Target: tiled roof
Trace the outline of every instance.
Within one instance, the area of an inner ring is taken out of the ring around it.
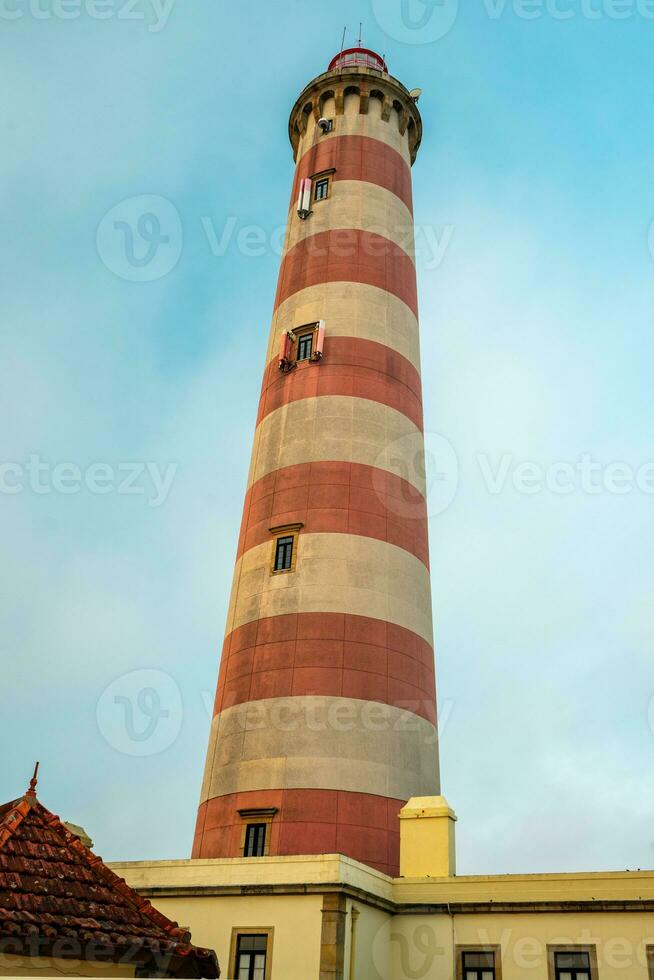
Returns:
[[[215,953],[190,945],[190,934],[159,912],[112,871],[52,814],[37,799],[31,789],[23,797],[0,807],[0,946],[4,952],[25,955],[50,955],[71,958],[156,964],[158,969],[174,976],[217,978],[220,974]]]

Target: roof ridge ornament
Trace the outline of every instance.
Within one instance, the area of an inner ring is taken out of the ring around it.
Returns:
[[[29,784],[29,788],[26,794],[30,796],[36,797],[36,788],[38,781],[38,772],[40,764],[38,760],[35,764],[34,772]]]

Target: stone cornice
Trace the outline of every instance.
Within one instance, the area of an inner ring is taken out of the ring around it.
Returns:
[[[364,889],[345,882],[330,883],[235,885],[204,885],[144,887],[136,889],[140,895],[153,901],[166,898],[217,897],[291,895],[313,895],[340,894],[366,905],[394,915],[411,915],[514,914],[643,912],[654,913],[654,900],[607,900],[549,901],[447,902],[433,903],[404,903],[391,901]]]
[[[343,114],[345,93],[352,92],[359,95],[361,114],[367,114],[371,98],[378,98],[382,103],[382,119],[390,123],[392,110],[396,110],[398,127],[401,134],[408,133],[411,162],[415,161],[422,137],[422,121],[417,105],[404,85],[389,74],[362,66],[354,68],[340,69],[326,72],[318,76],[307,85],[297,100],[291,112],[289,123],[289,138],[296,158],[300,137],[305,132],[308,116],[313,115],[316,123],[321,116],[324,103],[330,96],[335,99],[337,116]]]

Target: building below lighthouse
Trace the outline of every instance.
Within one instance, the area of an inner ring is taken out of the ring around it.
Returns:
[[[217,951],[224,977],[249,980],[654,980],[654,871],[457,877],[454,812],[440,793],[433,634],[429,567],[417,294],[414,254],[411,173],[421,143],[422,122],[415,98],[374,52],[360,48],[342,52],[306,86],[291,112],[289,132],[295,163],[287,232],[270,332],[192,859],[113,865],[121,876],[169,918],[191,927],[195,941]]]

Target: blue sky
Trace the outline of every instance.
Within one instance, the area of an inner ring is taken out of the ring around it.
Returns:
[[[654,215],[654,12],[646,0],[548,0],[542,4],[482,0],[425,7],[420,0],[317,4],[277,0],[220,5],[210,0],[108,1],[2,0],[0,52],[3,67],[1,197],[3,490],[0,494],[3,710],[0,716],[0,798],[10,800],[25,789],[35,759],[41,759],[41,800],[65,819],[84,824],[105,859],[185,857],[190,849],[278,262],[274,240],[285,217],[293,169],[286,128],[289,109],[307,80],[324,70],[347,22],[351,42],[363,20],[365,44],[385,53],[392,72],[410,87],[421,86],[425,137],[414,172],[417,223],[446,245],[440,263],[426,249],[419,262],[427,443],[434,475],[431,532],[444,791],[458,813],[459,873],[652,867],[654,863],[654,569],[652,558],[652,397],[654,265],[647,240]],[[145,240],[170,233],[149,281],[130,281],[102,230],[105,214],[131,222],[145,199],[164,224],[144,226]],[[597,465],[592,493],[576,470],[585,453]],[[152,480],[173,480],[161,497]]]

